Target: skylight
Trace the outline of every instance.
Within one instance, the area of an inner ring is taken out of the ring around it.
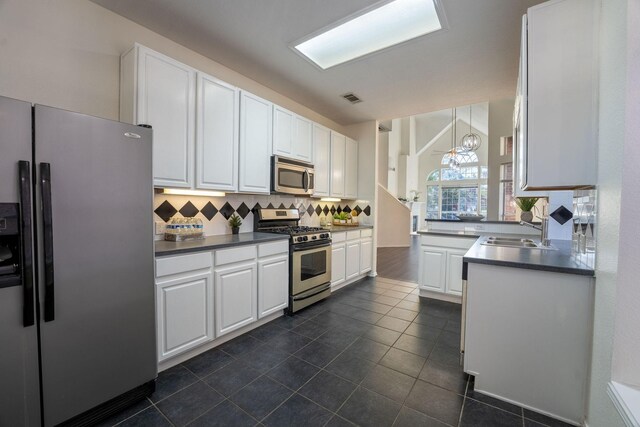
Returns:
[[[295,49],[323,69],[329,68],[409,40],[444,28],[438,13],[437,0],[394,0],[361,14],[294,46]]]

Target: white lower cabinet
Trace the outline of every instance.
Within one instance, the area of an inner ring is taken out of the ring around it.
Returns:
[[[288,283],[289,261],[288,254],[258,260],[258,319],[288,307]]]
[[[361,240],[360,253],[360,274],[364,274],[372,270],[373,252],[373,238],[365,238]]]
[[[334,289],[338,286],[346,282],[351,282],[357,280],[372,270],[374,252],[373,247],[372,229],[355,229],[357,230],[332,232],[332,275],[331,284]]]
[[[422,289],[439,292],[444,292],[446,284],[446,250],[426,247],[422,245],[420,253],[420,272],[419,274],[420,280],[419,284]]]
[[[192,255],[178,256],[157,259],[156,265],[157,277],[156,284],[156,296],[158,340],[158,360],[162,361],[210,341],[214,339],[214,291],[212,271],[211,252]]]
[[[216,313],[216,335],[221,336],[257,320],[257,266],[256,261],[231,264],[215,270],[215,291],[217,296],[215,305]]]
[[[359,239],[357,240],[346,241],[346,280],[349,280],[359,275],[360,273],[360,252],[361,246]]]
[[[332,243],[332,265],[331,284],[335,286],[343,283],[346,279],[346,246],[344,242],[339,243]]]
[[[202,251],[194,254],[158,257],[156,261],[156,300],[158,347],[158,361],[161,362],[200,346],[205,350],[216,343],[207,346],[203,345],[287,307],[288,303],[289,269],[289,244],[287,239],[256,245],[247,245],[213,251]]]
[[[463,259],[466,252],[465,250],[448,249],[447,252],[447,269],[446,292],[451,294],[462,295],[462,281]]]
[[[419,283],[420,289],[427,291],[442,293],[458,296],[462,296],[462,281],[463,259],[465,254],[471,246],[475,243],[475,239],[444,236],[436,236],[422,235],[421,240],[419,266]]]

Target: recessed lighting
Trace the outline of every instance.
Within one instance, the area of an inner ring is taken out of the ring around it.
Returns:
[[[321,68],[326,69],[433,32],[444,28],[443,22],[444,18],[439,0],[393,0],[380,3],[340,22],[321,32],[306,38],[301,42],[295,44],[293,48],[306,57]]]

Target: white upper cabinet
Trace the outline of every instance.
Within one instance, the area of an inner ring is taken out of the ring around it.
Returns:
[[[345,163],[346,137],[336,132],[331,131],[331,178],[330,195],[336,197],[345,197]]]
[[[272,145],[272,103],[245,91],[241,91],[240,126],[240,142],[239,191],[253,193],[270,193],[270,156]]]
[[[196,188],[226,191],[238,191],[238,158],[239,136],[239,90],[235,87],[203,73],[198,73],[197,80],[197,115]]]
[[[286,157],[297,160],[308,162],[312,162],[312,122],[285,109],[274,104],[273,111],[273,154]]]
[[[161,187],[193,187],[195,124],[195,109],[196,73],[194,69],[157,52],[137,44],[122,56],[121,69],[120,120],[126,122],[151,125],[153,129],[153,159],[154,185]]]
[[[346,138],[345,161],[345,193],[344,197],[350,199],[357,199],[358,175],[358,142],[348,137]]]
[[[521,86],[526,107],[525,126],[526,131],[521,141],[520,160],[520,185],[527,190],[568,189],[596,185],[597,154],[598,93],[598,54],[597,45],[598,27],[596,0],[554,0],[529,8],[524,22],[527,30],[523,32],[523,56]]]
[[[314,169],[315,173],[314,181],[314,196],[329,196],[330,192],[330,179],[331,145],[331,131],[324,127],[314,123],[313,128]]]
[[[295,114],[276,105],[274,105],[273,110],[273,154],[293,158],[293,148],[294,120]]]
[[[312,127],[312,122],[305,118],[296,115],[294,122],[294,134],[293,143],[294,153],[293,151],[294,158],[311,163],[313,160],[313,150]]]

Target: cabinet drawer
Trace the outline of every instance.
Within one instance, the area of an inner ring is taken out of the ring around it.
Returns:
[[[254,260],[257,256],[257,247],[253,245],[248,245],[244,246],[241,246],[237,248],[228,249],[215,251],[215,264],[216,266],[249,260]]]
[[[203,252],[194,254],[157,258],[156,261],[156,277],[158,278],[201,269],[211,268],[212,264],[211,252]]]
[[[262,244],[258,246],[258,256],[261,258],[279,254],[288,253],[289,249],[289,244],[288,240],[283,240],[275,242]]]
[[[367,237],[371,237],[372,235],[373,230],[369,228],[370,229],[364,229],[360,230],[361,232],[361,236],[362,238]]]
[[[349,240],[359,239],[360,237],[360,230],[352,230],[354,231],[350,231],[346,232],[346,239]]]
[[[345,241],[346,237],[346,233],[344,232],[341,232],[337,233],[332,233],[331,238],[332,238],[332,242],[341,242]]]

